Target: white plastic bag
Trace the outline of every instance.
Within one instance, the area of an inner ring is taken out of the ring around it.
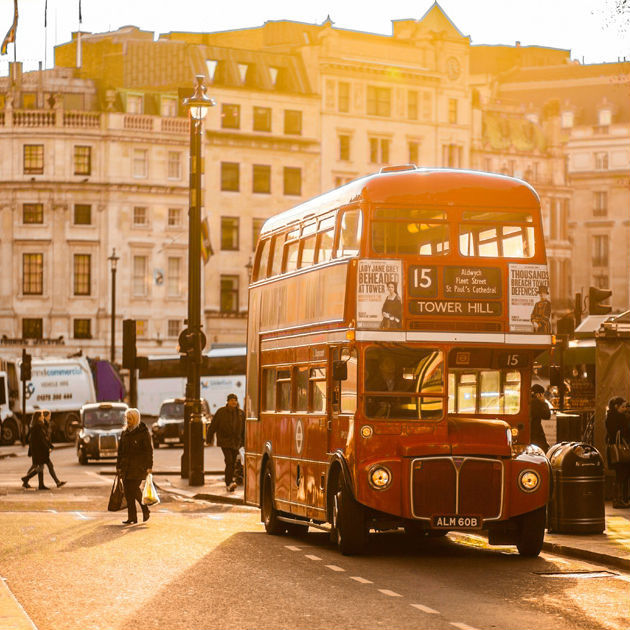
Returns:
[[[148,473],[146,478],[144,488],[142,494],[142,504],[149,506],[157,504],[161,501],[160,500],[154,484],[152,474]]]
[[[238,452],[241,465],[244,466],[245,462],[245,450],[243,445],[242,447],[240,447]]]

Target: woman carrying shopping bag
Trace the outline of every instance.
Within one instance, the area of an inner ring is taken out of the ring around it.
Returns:
[[[608,456],[608,467],[615,469],[615,478],[613,500],[613,508],[621,509],[630,507],[630,462],[622,461],[611,461],[611,448],[624,441],[630,444],[630,420],[628,403],[621,397],[614,397],[609,402],[605,422],[607,433],[606,437]]]
[[[118,448],[118,455],[116,469],[123,482],[127,504],[128,518],[123,524],[128,525],[137,523],[137,514],[136,501],[140,504],[143,516],[143,521],[148,521],[150,514],[149,508],[142,503],[142,494],[140,490],[141,483],[152,470],[153,460],[153,454],[152,443],[148,428],[140,419],[140,412],[133,407],[125,411],[126,428],[122,432]]]

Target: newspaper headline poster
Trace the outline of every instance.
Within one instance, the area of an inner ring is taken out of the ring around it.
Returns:
[[[543,334],[551,334],[550,320],[551,312],[551,304],[549,296],[549,277],[547,265],[523,264],[509,264],[509,324],[511,332],[523,332]]]
[[[402,261],[374,260],[360,260],[358,268],[357,297],[357,326],[363,328],[402,329],[402,305],[401,298],[402,276]]]

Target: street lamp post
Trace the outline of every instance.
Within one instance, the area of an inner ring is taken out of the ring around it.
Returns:
[[[190,486],[204,485],[204,450],[200,382],[202,352],[206,341],[201,322],[201,216],[202,200],[201,177],[203,171],[202,160],[202,123],[209,107],[215,106],[215,101],[205,95],[204,75],[197,75],[193,95],[183,101],[190,111],[190,174],[189,233],[188,308],[187,329],[179,338],[185,341],[185,350],[187,358],[187,373],[184,438],[184,453],[182,457],[182,477],[188,476]]]
[[[116,307],[116,269],[119,258],[116,254],[114,247],[111,255],[108,259],[110,263],[111,279],[111,320],[110,361],[113,365],[115,361],[115,329]]]

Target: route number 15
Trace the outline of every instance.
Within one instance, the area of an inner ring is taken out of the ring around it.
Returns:
[[[412,297],[419,297],[428,298],[437,296],[437,274],[436,267],[426,267],[411,265],[409,268],[409,278],[408,283],[409,295]]]

